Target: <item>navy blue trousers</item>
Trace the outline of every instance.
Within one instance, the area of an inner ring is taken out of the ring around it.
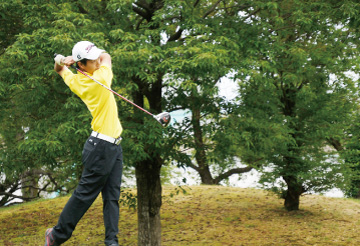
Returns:
[[[119,210],[119,199],[123,165],[122,160],[122,150],[121,145],[116,145],[100,139],[90,136],[84,146],[82,157],[84,167],[81,178],[77,187],[65,206],[60,216],[57,225],[53,228],[53,233],[56,243],[61,244],[68,240],[71,236],[78,222],[96,199],[100,192],[102,193],[103,205],[103,211],[105,230],[105,245],[115,244],[118,245],[118,240],[117,236],[118,232]]]

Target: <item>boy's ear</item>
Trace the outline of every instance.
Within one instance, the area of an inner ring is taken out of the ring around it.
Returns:
[[[85,66],[83,64],[83,62],[82,64],[79,60],[77,63],[77,64],[80,69],[84,71]]]

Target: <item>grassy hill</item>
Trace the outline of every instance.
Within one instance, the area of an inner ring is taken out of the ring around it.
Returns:
[[[301,211],[288,212],[283,208],[282,201],[272,194],[261,190],[214,186],[197,186],[185,187],[187,193],[172,196],[168,194],[175,193],[176,187],[163,187],[164,200],[161,213],[162,221],[162,246],[188,246],[261,245],[360,245],[360,202],[350,199],[332,198],[312,195],[301,197]],[[57,222],[58,216],[69,197],[54,198],[0,209],[0,244],[5,246],[16,245],[38,246],[44,244],[44,233],[47,228],[51,227]],[[71,239],[63,245],[103,245],[104,229],[102,215],[102,202],[99,197],[90,209],[79,223]],[[120,245],[137,245],[137,217],[135,211],[122,207],[120,213]]]

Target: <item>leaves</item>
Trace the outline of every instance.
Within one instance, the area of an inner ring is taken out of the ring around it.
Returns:
[[[300,180],[316,188],[322,171],[330,167],[333,171],[325,172],[327,177],[337,172],[347,172],[340,163],[326,163],[326,158],[336,154],[323,151],[329,138],[342,139],[349,127],[357,95],[355,83],[345,75],[349,71],[358,72],[358,35],[357,28],[359,5],[356,1],[288,1],[278,2],[267,0],[236,2],[238,1],[156,1],[152,4],[133,1],[46,1],[38,0],[25,3],[18,1],[1,1],[1,34],[0,71],[1,135],[4,139],[3,158],[7,171],[11,162],[28,163],[19,168],[20,172],[35,166],[51,170],[56,164],[75,180],[73,165],[79,167],[82,143],[89,133],[90,116],[80,99],[73,95],[53,69],[53,56],[55,52],[68,55],[74,43],[83,39],[91,40],[112,55],[114,76],[113,89],[155,114],[165,111],[187,110],[192,116],[164,130],[149,116],[118,98],[119,115],[124,127],[124,149],[127,165],[134,166],[141,161],[155,159],[159,165],[175,161],[180,165],[194,166],[201,155],[204,166],[214,171],[215,176],[236,166],[234,156],[264,171],[268,165],[275,168],[268,178],[271,182],[282,176],[295,170]],[[240,86],[238,99],[230,102],[218,95],[217,82],[230,74]],[[283,160],[288,157],[295,158],[296,166],[286,169],[291,165]],[[329,178],[328,188],[336,180]]]
[[[332,188],[335,184],[339,187],[347,183],[348,168],[337,158],[338,154],[329,149],[327,139],[334,137],[338,139],[344,139],[345,130],[350,126],[351,115],[355,108],[353,103],[357,95],[353,88],[354,82],[346,78],[346,71],[358,72],[354,67],[357,61],[353,59],[347,60],[347,47],[351,46],[351,41],[347,44],[336,42],[342,38],[345,30],[353,35],[357,35],[356,31],[347,29],[346,22],[343,22],[344,28],[336,29],[339,18],[343,13],[330,3],[319,1],[313,5],[302,4],[298,0],[277,5],[268,4],[269,11],[260,11],[258,17],[268,24],[269,35],[265,36],[269,40],[268,44],[262,43],[263,48],[269,52],[259,52],[254,66],[248,69],[248,78],[240,81],[240,90],[239,105],[236,109],[234,115],[225,120],[224,124],[237,126],[240,132],[234,135],[239,143],[242,159],[250,161],[259,157],[263,159],[261,167],[263,174],[261,182],[266,187],[286,195],[288,191],[294,188],[291,182],[282,182],[281,178],[287,180],[291,177],[302,186],[305,192],[321,191]],[[319,8],[330,11],[333,7],[333,22],[328,20],[329,13],[325,11],[318,11]],[[336,75],[336,82],[332,83],[332,75]],[[341,89],[335,84],[342,84]]]

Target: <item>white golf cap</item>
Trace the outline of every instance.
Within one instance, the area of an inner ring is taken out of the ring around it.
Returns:
[[[100,55],[100,54],[104,52],[105,51],[98,48],[92,43],[88,41],[81,41],[77,43],[76,43],[73,48],[72,51],[72,56],[75,62],[79,61],[86,58],[86,59],[93,60],[97,59]]]

